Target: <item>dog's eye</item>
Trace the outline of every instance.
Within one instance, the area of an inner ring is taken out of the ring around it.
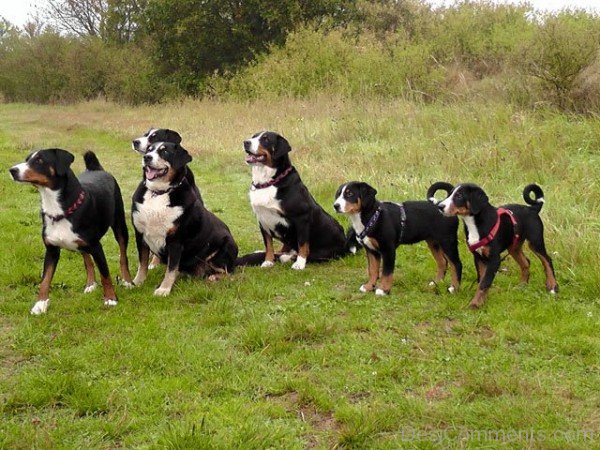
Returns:
[[[346,191],[344,195],[346,198],[350,198],[354,196],[354,193],[350,191]]]

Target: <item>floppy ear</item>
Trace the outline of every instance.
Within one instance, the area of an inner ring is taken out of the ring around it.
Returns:
[[[469,201],[469,209],[472,215],[476,215],[480,213],[484,206],[489,203],[489,198],[482,189],[476,189],[471,195]]]
[[[168,142],[171,142],[176,144],[180,144],[182,140],[182,137],[175,131],[168,129],[166,129],[166,133],[165,133],[168,139]]]
[[[286,139],[279,135],[277,135],[277,140],[274,147],[273,158],[276,159],[281,157],[285,155],[291,151],[292,150],[290,145]]]
[[[359,189],[362,207],[360,208],[366,210],[372,209],[375,203],[375,197],[377,193],[377,190],[368,184],[363,182],[359,183]]]
[[[177,170],[183,168],[187,164],[192,161],[192,157],[184,148],[179,145],[174,146],[175,151],[172,164],[172,167]]]
[[[56,161],[55,166],[57,176],[64,176],[68,173],[70,166],[74,160],[74,155],[67,151],[60,149],[53,149],[56,157]]]

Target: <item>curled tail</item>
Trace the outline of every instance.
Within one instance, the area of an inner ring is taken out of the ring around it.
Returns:
[[[84,163],[85,161],[86,170],[91,171],[103,171],[104,169],[96,156],[92,151],[87,151],[84,155]]]
[[[453,185],[447,182],[443,182],[439,181],[432,184],[429,188],[427,192],[427,199],[432,203],[436,204],[439,202],[435,199],[435,195],[438,190],[445,190],[448,196],[451,194],[454,189]]]
[[[533,184],[529,184],[524,188],[523,193],[523,197],[525,202],[533,209],[538,213],[540,212],[545,201],[544,198],[544,194],[540,186]],[[531,198],[531,193],[534,193],[535,198]]]

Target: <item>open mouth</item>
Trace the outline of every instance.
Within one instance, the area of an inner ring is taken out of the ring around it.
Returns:
[[[146,179],[151,181],[152,180],[162,177],[166,175],[168,171],[168,168],[158,169],[153,168],[149,166],[145,166],[144,169]]]
[[[258,155],[247,153],[245,159],[246,163],[251,164],[264,163],[266,159],[266,155]]]

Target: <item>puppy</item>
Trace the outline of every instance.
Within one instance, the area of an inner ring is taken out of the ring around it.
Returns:
[[[186,177],[186,166],[192,159],[188,152],[178,144],[164,142],[152,144],[144,156],[144,177],[133,196],[132,217],[135,230],[139,261],[138,271],[133,281],[135,285],[141,285],[146,279],[150,251],[159,256],[162,262],[167,264],[167,271],[161,284],[153,293],[163,297],[170,293],[179,272],[200,276],[207,276],[211,281],[233,271],[238,248],[227,226],[203,206]]]
[[[544,202],[543,191],[539,186],[532,184],[526,186],[523,192],[524,201],[529,205],[509,204],[497,209],[489,203],[488,197],[481,187],[469,183],[460,185],[453,189],[448,197],[436,205],[445,216],[461,216],[465,225],[468,247],[473,254],[479,282],[478,290],[469,305],[472,309],[481,307],[487,297],[488,291],[499,268],[501,260],[501,253],[506,249],[521,267],[521,282],[528,283],[530,262],[525,256],[522,249],[524,241],[527,240],[532,251],[538,256],[545,270],[547,290],[552,294],[558,293],[558,285],[556,280],[552,261],[546,250],[543,234],[543,224],[539,214]],[[428,198],[432,199],[435,189],[435,185],[428,191]],[[535,199],[530,198],[533,192]]]
[[[255,254],[243,259],[262,258],[262,267],[272,267],[276,257],[273,244],[274,238],[283,243],[279,260],[285,263],[296,257],[291,269],[301,270],[305,268],[307,261],[325,261],[348,254],[347,241],[342,227],[318,205],[302,181],[297,171],[290,162],[289,153],[292,149],[287,140],[277,133],[266,131],[255,134],[243,143],[247,163],[252,167],[252,183],[249,193],[251,206],[258,220],[265,247],[264,259],[262,253]],[[244,265],[248,261],[240,261],[239,265]]]
[[[462,265],[459,257],[457,236],[458,220],[441,216],[435,206],[426,201],[408,201],[403,203],[381,202],[376,199],[377,191],[367,183],[353,181],[340,186],[335,195],[334,208],[338,213],[344,213],[349,217],[358,240],[366,249],[369,280],[359,288],[361,292],[375,291],[376,295],[387,295],[391,291],[396,254],[396,250],[399,245],[406,245],[426,241],[437,265],[437,272],[432,284],[440,282],[444,277],[449,262],[451,271],[451,285],[447,290],[452,293],[459,288],[462,272]],[[380,265],[383,258],[383,266],[381,276],[381,285],[376,290],[376,284],[380,275]]]
[[[47,149],[32,152],[23,163],[14,166],[9,170],[15,181],[33,184],[39,190],[41,197],[42,237],[46,248],[42,278],[37,301],[31,310],[34,315],[46,313],[49,305],[49,293],[51,282],[59,260],[61,248],[82,252],[87,275],[86,292],[91,292],[96,286],[93,259],[99,267],[104,293],[104,305],[113,306],[117,304],[117,297],[110,276],[104,252],[100,240],[110,227],[113,231],[120,250],[120,271],[125,284],[131,286],[131,277],[129,272],[127,255],[128,233],[120,189],[114,177],[103,169],[94,153],[88,151],[84,156],[86,170],[77,178],[70,167],[75,158],[72,154],[62,149]]]

